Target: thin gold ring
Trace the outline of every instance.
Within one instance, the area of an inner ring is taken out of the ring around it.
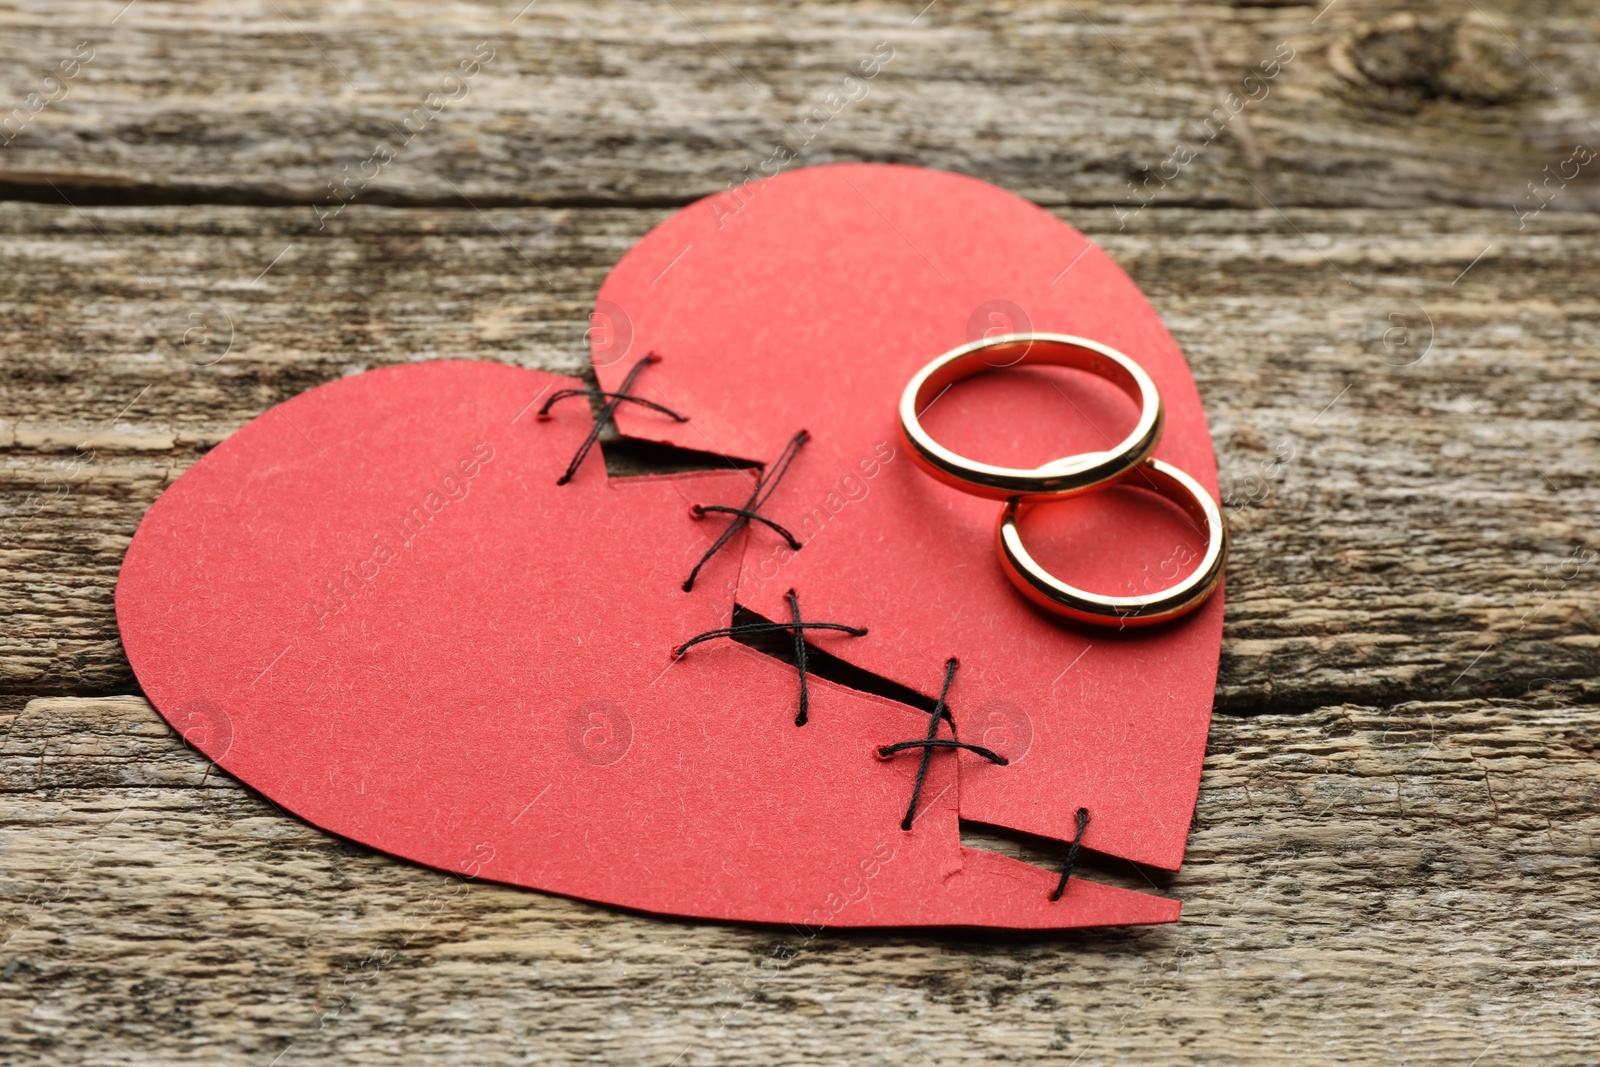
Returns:
[[[1164,462],[1152,458],[1122,480],[1119,485],[1149,489],[1180,506],[1207,535],[1207,548],[1197,568],[1178,584],[1153,594],[1123,597],[1096,594],[1071,585],[1048,573],[1036,562],[1023,544],[1017,524],[1019,501],[1008,501],[1001,511],[996,527],[996,544],[1001,565],[1011,582],[1029,599],[1050,613],[1092,625],[1119,628],[1151,625],[1179,617],[1201,606],[1221,583],[1228,550],[1227,528],[1216,502],[1190,475]]]
[[[1025,333],[988,338],[953,349],[924,366],[903,390],[898,411],[902,436],[915,462],[935,479],[968,493],[993,499],[1049,500],[1087,492],[1117,480],[1149,458],[1160,438],[1164,419],[1161,398],[1153,380],[1140,365],[1119,351],[1086,338],[1048,333]],[[1132,431],[1112,449],[1067,456],[1031,469],[1001,467],[965,458],[939,444],[922,428],[919,417],[950,385],[985,371],[1020,364],[1061,366],[1092,373],[1118,386],[1140,406],[1139,419]],[[991,356],[1010,360],[1002,363],[989,362]]]

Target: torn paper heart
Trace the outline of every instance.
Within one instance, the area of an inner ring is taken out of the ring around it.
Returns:
[[[708,643],[675,661],[673,646],[730,621],[742,550],[766,552],[772,531],[759,527],[707,561],[693,593],[681,585],[728,519],[692,516],[691,506],[744,500],[753,479],[749,470],[611,479],[593,452],[566,486],[556,482],[592,425],[579,400],[542,422],[534,411],[541,398],[579,382],[483,362],[434,362],[375,371],[327,384],[273,408],[207,454],[151,507],[128,550],[115,598],[125,648],[146,694],[190,743],[279,805],[334,833],[440,869],[638,909],[720,919],[835,926],[946,925],[1043,928],[1172,921],[1177,902],[1078,879],[1054,901],[1055,873],[961,845],[958,819],[969,805],[967,756],[931,758],[914,823],[902,831],[918,759],[881,759],[879,749],[924,734],[926,712],[812,678],[807,725],[795,726],[796,670],[732,642]],[[1054,706],[1031,705],[989,682],[997,668],[975,657],[966,724],[1064,791],[1078,763],[1063,763]],[[907,491],[905,466],[875,428],[850,455],[852,483],[825,463],[786,492],[843,492],[838,539]],[[936,690],[942,661],[924,655],[952,634],[949,618],[928,618],[927,633],[909,634],[891,673],[921,691]],[[810,572],[798,584],[813,619],[859,610]],[[816,632],[814,645],[845,656],[858,641],[896,642],[894,620],[865,638]],[[744,440],[780,446],[800,416],[778,412],[770,425],[746,424]],[[1116,756],[1097,772],[1111,781],[1138,763]],[[656,432],[659,412],[643,412],[628,425]],[[657,327],[630,310],[642,334]]]
[[[806,426],[813,438],[763,511],[805,543],[800,552],[757,534],[736,591],[739,602],[770,620],[784,617],[784,591],[798,588],[812,613],[868,626],[872,632],[839,651],[857,666],[923,692],[952,654],[963,663],[951,697],[958,713],[1004,701],[1031,723],[1028,755],[1005,768],[961,754],[960,817],[1066,841],[1074,836],[1077,809],[1089,809],[1086,847],[1170,870],[1180,865],[1200,777],[1221,641],[1222,595],[1179,623],[1119,634],[1076,630],[1031,609],[1007,582],[992,554],[995,505],[935,483],[907,461],[883,462],[877,442],[896,438],[896,401],[909,378],[934,356],[986,334],[1031,330],[1089,337],[1130,355],[1148,370],[1164,396],[1167,428],[1156,452],[1216,494],[1216,463],[1198,394],[1183,356],[1136,284],[1082,234],[1029,203],[975,179],[909,167],[842,164],[799,171],[691,205],[652,231],[615,267],[599,294],[613,318],[629,321],[631,349],[664,357],[641,391],[690,417],[677,425],[624,409],[617,420],[623,434],[726,455],[770,457],[793,426]],[[970,380],[935,399],[923,423],[963,455],[1019,466],[1110,446],[1133,424],[1132,406],[1110,386],[1022,370]],[[1145,593],[1171,583],[1197,559],[1203,542],[1192,525],[1146,494],[1117,489],[1033,511],[1027,536],[1052,571],[1103,593]],[[595,360],[602,387],[614,389],[627,364]]]

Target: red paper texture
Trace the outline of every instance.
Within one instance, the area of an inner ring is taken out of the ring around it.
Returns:
[[[1167,398],[1168,428],[1158,453],[1214,488],[1215,467],[1198,398],[1180,353],[1134,285],[1081,235],[1028,204],[974,180],[907,168],[850,166],[798,172],[746,191],[747,206],[694,204],[655,230],[618,265],[602,291],[594,351],[603,386],[612,389],[640,355],[660,353],[635,390],[691,417],[680,427],[656,413],[618,413],[624,434],[751,460],[770,460],[800,427],[813,433],[763,512],[802,536],[799,554],[757,525],[712,559],[689,594],[680,584],[728,519],[692,517],[692,504],[743,504],[754,474],[739,470],[609,480],[597,451],[565,487],[555,482],[593,422],[582,398],[537,419],[543,397],[579,382],[492,363],[438,361],[376,371],[324,385],[270,410],[206,455],[152,506],[130,546],[116,594],[123,643],[147,696],[187,739],[229,772],[309,822],[392,854],[451,871],[657,913],[811,926],[982,926],[1044,929],[1175,920],[1178,902],[1075,878],[1053,903],[1056,873],[960,844],[960,819],[1071,840],[1076,808],[1091,809],[1085,847],[1160,867],[1178,866],[1197,786],[1220,642],[1221,596],[1180,624],[1117,634],[1072,629],[1031,609],[1000,574],[991,543],[996,504],[950,491],[914,469],[897,442],[893,412],[901,386],[922,363],[966,339],[972,310],[991,300],[1024,310],[1033,329],[1083,334],[1120,348],[1145,364]],[[729,624],[735,600],[772,619],[787,619],[784,590],[797,588],[806,617],[870,627],[865,638],[814,632],[812,645],[923,693],[936,694],[949,655],[962,661],[949,701],[964,738],[1009,754],[1006,768],[947,751],[935,755],[911,831],[901,831],[918,754],[878,759],[877,747],[925,735],[925,712],[812,677],[809,724],[795,727],[796,670],[727,640],[699,645],[675,662],[670,650],[695,633]],[[940,440],[986,460],[1033,463],[1117,437],[1134,416],[1126,398],[1077,379],[1007,370],[950,390],[926,418]],[[1161,573],[1192,530],[1140,493],[1117,492],[1036,510],[1024,527],[1038,554],[1063,575],[1108,592]]]
[[[766,459],[801,426],[813,435],[763,513],[796,531],[805,546],[798,554],[760,531],[747,554],[738,600],[768,619],[784,618],[783,592],[796,587],[809,616],[870,627],[871,633],[840,648],[852,663],[926,693],[951,654],[961,660],[951,702],[970,734],[1026,721],[1033,737],[1026,756],[1003,768],[962,753],[960,817],[1069,841],[1080,805],[1092,813],[1084,846],[1164,869],[1179,867],[1196,796],[1215,684],[1224,607],[1220,592],[1193,616],[1172,625],[1117,633],[1075,629],[1040,614],[1003,577],[992,547],[997,504],[945,487],[919,471],[899,446],[885,463],[883,442],[897,442],[896,404],[907,381],[929,360],[990,330],[1028,329],[1088,337],[1123,351],[1147,368],[1165,400],[1166,428],[1155,455],[1188,472],[1216,495],[1216,462],[1199,396],[1182,354],[1132,280],[1083,235],[1027,201],[970,178],[910,167],[840,165],[805,170],[692,205],[657,228],[625,256],[601,287],[600,306],[631,321],[631,354],[595,348],[601,386],[612,389],[638,354],[657,352],[663,361],[643,373],[638,390],[690,417],[684,425],[627,409],[618,415],[621,433],[699,450]],[[1137,418],[1132,403],[1112,387],[1073,373],[1017,370],[973,379],[933,402],[923,422],[941,442],[971,457],[1019,466],[1112,446]],[[1101,593],[1153,591],[1191,569],[1204,544],[1176,509],[1143,492],[1116,490],[1034,510],[1022,526],[1038,557],[1056,573]]]

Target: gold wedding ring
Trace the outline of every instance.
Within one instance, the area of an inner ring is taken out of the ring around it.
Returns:
[[[1052,576],[1037,563],[1022,542],[1017,518],[1026,505],[1014,500],[1003,505],[996,527],[995,540],[1001,565],[1010,580],[1029,599],[1049,612],[1084,623],[1119,628],[1151,625],[1179,617],[1200,606],[1214,592],[1222,579],[1228,544],[1227,529],[1215,500],[1190,475],[1166,463],[1151,458],[1116,484],[1123,487],[1148,489],[1178,505],[1206,536],[1206,549],[1196,569],[1175,585],[1152,594],[1120,597],[1094,594]]]
[[[900,431],[915,462],[935,479],[966,493],[1006,501],[997,520],[995,542],[1002,570],[1019,591],[1045,611],[1082,623],[1119,629],[1161,623],[1189,613],[1206,601],[1221,583],[1228,549],[1227,529],[1220,509],[1207,491],[1188,474],[1152,456],[1164,426],[1161,399],[1154,382],[1138,363],[1117,350],[1085,338],[1058,334],[1012,334],[966,344],[939,357],[920,370],[902,392],[899,408]],[[987,370],[1023,364],[1062,366],[1094,374],[1118,386],[1139,405],[1139,421],[1115,448],[1060,458],[1031,469],[1005,468],[965,458],[936,443],[921,426],[919,417],[951,385]],[[1060,580],[1038,564],[1023,543],[1018,527],[1019,512],[1040,503],[1104,489],[1114,485],[1150,490],[1178,505],[1205,535],[1207,547],[1197,568],[1177,584],[1149,595],[1115,596],[1093,593]]]
[[[1163,421],[1160,396],[1153,381],[1141,366],[1119,351],[1086,338],[1056,334],[1009,334],[981,340],[951,350],[925,366],[905,387],[899,405],[900,427],[911,456],[921,468],[938,480],[965,492],[994,499],[1046,500],[1091,491],[1116,480],[1150,456],[1160,437]],[[1091,373],[1116,385],[1139,405],[1139,420],[1131,432],[1110,450],[1084,453],[1057,459],[1036,468],[1007,468],[965,458],[937,443],[922,427],[919,416],[951,385],[985,371],[1017,365],[1057,365]]]

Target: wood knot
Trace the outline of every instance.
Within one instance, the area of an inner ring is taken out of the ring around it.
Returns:
[[[1427,18],[1408,13],[1391,16],[1377,23],[1360,26],[1329,50],[1330,65],[1341,77],[1358,86],[1381,91],[1394,105],[1413,106],[1440,99],[1489,107],[1510,104],[1534,95],[1529,63],[1492,23],[1475,13],[1450,19]]]

